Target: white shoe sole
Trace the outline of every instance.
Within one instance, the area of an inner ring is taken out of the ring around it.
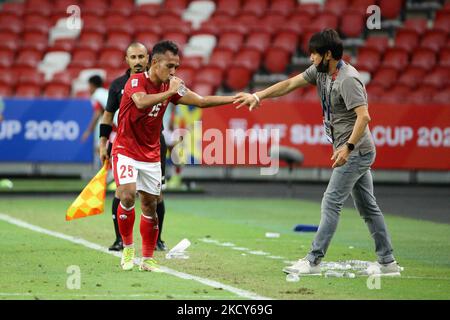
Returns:
[[[282,271],[287,274],[295,274],[301,276],[322,276],[322,274],[320,273],[301,273],[297,272],[294,270],[289,269],[285,268],[284,267]]]

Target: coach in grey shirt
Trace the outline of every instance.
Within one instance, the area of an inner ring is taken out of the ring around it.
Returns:
[[[375,272],[381,275],[400,275],[400,268],[395,260],[389,234],[382,214],[376,202],[373,192],[373,182],[370,168],[376,158],[375,146],[368,125],[371,119],[368,111],[367,94],[357,69],[342,60],[343,50],[342,42],[335,30],[327,29],[313,35],[309,43],[312,65],[301,74],[276,84],[264,90],[252,94],[246,93],[239,93],[234,103],[239,103],[238,108],[245,105],[251,110],[258,107],[262,99],[282,96],[298,88],[310,85],[316,85],[321,102],[324,130],[328,140],[333,146],[332,165],[333,171],[321,203],[321,221],[310,251],[307,256],[282,270],[287,273],[308,274],[320,274],[321,270],[319,264],[326,253],[337,226],[343,204],[351,193],[355,206],[366,223],[375,243],[377,258]]]

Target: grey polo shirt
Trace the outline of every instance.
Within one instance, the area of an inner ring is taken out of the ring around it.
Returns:
[[[331,98],[330,122],[333,128],[333,146],[335,150],[347,142],[351,135],[357,118],[356,113],[353,109],[364,104],[368,106],[366,90],[358,72],[353,66],[343,62],[339,70],[337,77],[332,82],[332,76],[325,73],[318,73],[316,67],[313,65],[303,72],[304,79],[311,84],[316,85],[319,96],[321,99],[322,108],[326,110],[323,100],[325,98],[328,105]],[[355,151],[360,151],[362,155],[371,151],[375,151],[375,147],[368,125],[363,135],[355,146]],[[332,90],[330,95],[330,89],[333,82]],[[328,114],[324,111],[326,118]]]

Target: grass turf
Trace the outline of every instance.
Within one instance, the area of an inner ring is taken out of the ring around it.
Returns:
[[[156,258],[163,265],[173,269],[217,281],[276,299],[450,299],[450,225],[409,219],[386,215],[386,220],[391,234],[397,260],[405,269],[401,278],[381,278],[381,289],[368,290],[366,277],[346,278],[302,277],[299,282],[287,282],[281,270],[285,264],[282,259],[272,259],[212,243],[205,243],[199,239],[217,240],[221,242],[231,242],[237,246],[263,251],[293,261],[307,253],[314,234],[310,233],[296,233],[292,231],[294,224],[319,224],[320,204],[305,201],[266,199],[186,199],[168,198],[166,202],[166,216],[163,237],[170,248],[183,238],[187,238],[193,243],[189,249],[190,260],[166,260],[163,253],[156,251]],[[144,273],[138,271],[124,272],[120,270],[118,258],[59,239],[31,231],[0,221],[2,264],[0,275],[0,299],[125,299],[238,299],[239,297],[227,291],[215,289],[191,280],[185,280],[166,274]],[[51,230],[78,237],[105,246],[112,244],[113,232],[109,211],[111,203],[108,198],[105,214],[67,222],[64,219],[66,210],[73,198],[18,198],[10,199],[0,198],[0,212]],[[336,234],[330,247],[325,261],[353,260],[375,260],[373,243],[363,221],[355,210],[344,209]],[[80,291],[66,289],[67,269],[70,265],[77,265],[81,268],[82,283]],[[140,239],[138,222],[135,223],[135,238],[138,256],[140,254]],[[265,238],[265,232],[277,232],[281,234],[280,238]]]

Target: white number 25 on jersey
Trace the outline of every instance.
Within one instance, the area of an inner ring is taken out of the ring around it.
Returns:
[[[156,104],[158,105],[154,105],[151,112],[150,111],[148,115],[152,117],[157,117],[158,114],[160,110],[161,106],[161,104]]]

